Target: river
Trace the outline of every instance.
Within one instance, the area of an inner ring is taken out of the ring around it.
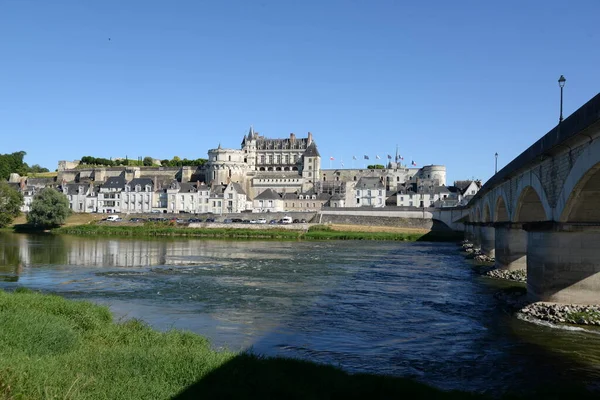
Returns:
[[[581,382],[597,389],[600,378],[600,335],[598,330],[566,329],[525,322],[505,312],[493,295],[503,283],[475,275],[455,244],[354,241],[307,242],[244,241],[181,239],[143,240],[0,233],[0,288],[10,290],[19,286],[109,305],[118,319],[140,318],[159,330],[174,328],[187,329],[210,338],[214,347],[253,351],[261,354],[297,357],[336,365],[352,372],[368,372],[409,377],[446,389],[460,389],[481,392],[525,391],[546,384]]]

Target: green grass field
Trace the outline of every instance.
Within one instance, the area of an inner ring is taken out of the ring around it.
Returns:
[[[307,231],[279,229],[274,228],[266,229],[220,228],[192,228],[150,223],[134,226],[98,224],[92,223],[87,225],[65,226],[52,231],[56,233],[83,235],[126,236],[177,236],[207,238],[257,239],[294,240],[377,240],[400,241],[456,241],[461,239],[462,235],[451,232],[430,232],[424,233],[411,231],[407,232],[385,232],[337,231],[323,225],[314,225]]]

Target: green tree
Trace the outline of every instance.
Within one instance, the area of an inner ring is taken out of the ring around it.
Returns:
[[[146,166],[151,166],[153,165],[153,161],[152,157],[146,156],[143,160],[143,165]]]
[[[30,211],[27,216],[27,222],[32,225],[44,228],[50,228],[59,226],[65,223],[66,219],[71,213],[67,197],[62,193],[52,188],[46,187],[34,196],[31,206]]]
[[[14,189],[6,182],[0,182],[0,227],[5,227],[10,224],[16,217],[20,215],[20,208],[23,203],[23,197],[21,193]]]
[[[367,169],[385,169],[385,166],[384,165],[376,164],[374,165],[369,165],[368,164]]]

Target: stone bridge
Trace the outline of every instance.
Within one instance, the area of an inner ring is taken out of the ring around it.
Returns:
[[[466,236],[480,246],[483,252],[496,258],[496,267],[504,269],[527,269],[527,292],[531,300],[570,303],[600,303],[600,139],[600,94],[598,94],[512,161],[490,179],[464,209],[438,211],[437,217],[456,229],[458,223],[463,222]]]

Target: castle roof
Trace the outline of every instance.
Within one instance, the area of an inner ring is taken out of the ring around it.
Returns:
[[[317,149],[316,143],[314,142],[312,142],[307,148],[303,155],[305,157],[320,157],[320,155]]]

